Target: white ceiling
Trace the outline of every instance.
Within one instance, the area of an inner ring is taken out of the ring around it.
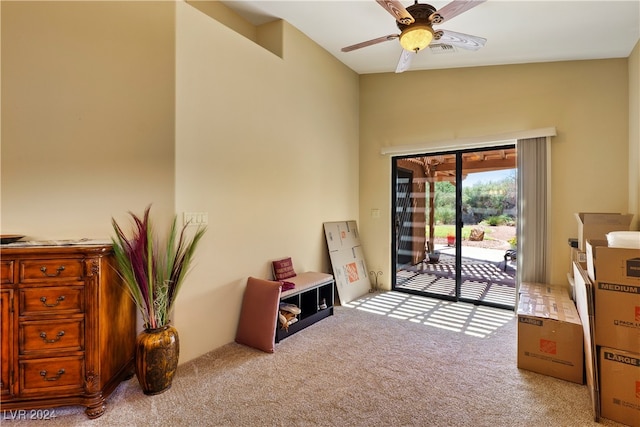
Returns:
[[[420,70],[540,62],[628,57],[640,37],[640,0],[604,1],[578,0],[549,1],[505,0],[489,0],[435,27],[486,38],[486,45],[478,51],[469,51],[457,48],[452,52],[439,52],[428,48],[413,57],[410,70]],[[343,47],[390,34],[399,34],[394,17],[374,0],[289,0],[281,1],[259,0],[234,0],[222,2],[256,25],[277,19],[285,20],[305,34],[357,73],[363,74],[395,71],[402,49],[396,39],[346,53],[339,51]],[[421,0],[439,9],[450,1]],[[414,0],[400,0],[405,7],[412,5]]]

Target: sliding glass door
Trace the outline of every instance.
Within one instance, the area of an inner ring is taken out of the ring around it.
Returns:
[[[516,153],[514,145],[481,150],[458,151],[393,158],[394,211],[393,286],[395,290],[453,300],[457,300],[508,308],[512,308],[515,302],[515,253],[509,252],[515,236],[516,200]]]

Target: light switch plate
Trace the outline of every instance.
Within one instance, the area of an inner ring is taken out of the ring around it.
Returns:
[[[184,212],[183,217],[183,221],[184,225],[195,226],[200,226],[208,224],[208,212]]]

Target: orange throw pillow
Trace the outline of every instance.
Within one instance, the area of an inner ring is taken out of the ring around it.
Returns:
[[[270,353],[274,353],[276,327],[277,323],[281,290],[281,283],[250,277],[249,276],[243,298],[239,322],[235,339],[235,342]]]

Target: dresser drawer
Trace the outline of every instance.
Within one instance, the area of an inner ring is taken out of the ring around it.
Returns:
[[[14,264],[15,264],[13,260],[2,260],[0,263],[0,284],[10,284],[14,283]]]
[[[19,361],[19,374],[20,388],[23,395],[42,393],[51,393],[76,392],[81,390],[83,385],[83,358],[79,356],[77,357],[66,357],[41,359],[23,360]]]
[[[50,321],[26,321],[20,322],[19,331],[20,336],[19,343],[19,349],[20,355],[26,355],[46,352],[67,351],[80,351],[84,349],[84,319],[74,319],[72,320]]]
[[[84,313],[84,286],[56,286],[44,287],[24,288],[19,289],[20,305],[19,303],[20,316],[37,315],[68,314]]]
[[[25,283],[63,281],[82,281],[84,274],[83,260],[73,258],[67,259],[63,259],[44,259],[24,260],[20,262],[20,282]]]

